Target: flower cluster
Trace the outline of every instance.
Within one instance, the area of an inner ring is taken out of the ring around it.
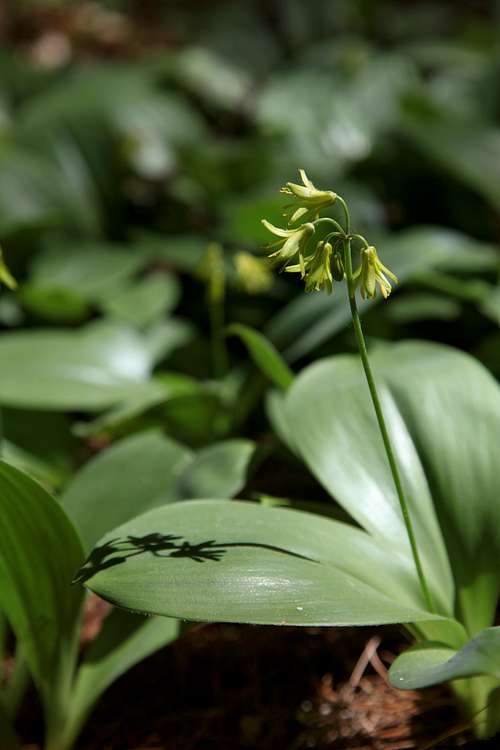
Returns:
[[[305,284],[306,292],[326,290],[329,295],[333,289],[333,282],[347,278],[350,294],[359,288],[362,298],[375,298],[377,284],[383,297],[387,298],[391,291],[391,281],[398,282],[396,277],[380,260],[376,250],[361,235],[350,235],[348,210],[344,200],[332,191],[317,189],[303,170],[298,170],[303,184],[287,182],[280,192],[293,197],[293,202],[284,207],[284,216],[288,218],[288,228],[278,227],[263,219],[262,224],[278,239],[268,246],[270,260],[284,271],[299,273]],[[346,265],[345,252],[351,253],[351,244],[354,240],[363,242],[363,247],[360,253],[360,264],[355,272],[346,277],[345,269]],[[343,228],[335,219],[318,217],[321,211],[332,206],[337,200],[344,208],[347,226]],[[317,232],[321,223],[331,224],[331,231],[318,237]]]

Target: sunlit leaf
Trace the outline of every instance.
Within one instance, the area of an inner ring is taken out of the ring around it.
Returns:
[[[328,625],[367,624],[437,619],[421,607],[418,586],[408,561],[386,549],[359,529],[321,517],[281,508],[267,508],[246,503],[200,500],[163,506],[135,519],[105,536],[94,549],[78,578],[97,593],[128,609],[196,620],[215,620],[271,624]]]

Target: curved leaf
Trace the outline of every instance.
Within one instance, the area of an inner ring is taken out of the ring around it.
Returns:
[[[105,621],[101,631],[88,650],[78,672],[73,691],[70,711],[64,733],[65,746],[70,747],[76,738],[81,728],[97,699],[112,683],[133,666],[173,640],[178,636],[180,628],[178,621],[165,618],[146,618],[115,609]]]
[[[499,517],[496,443],[500,424],[500,389],[488,372],[471,357],[447,347],[426,343],[408,342],[373,352],[372,363],[383,397],[384,409],[398,459],[427,576],[443,611],[451,613],[454,602],[447,561],[449,557],[458,594],[458,613],[472,633],[491,623],[498,591],[498,560],[500,556],[500,521]],[[408,545],[393,485],[360,366],[356,358],[342,356],[317,363],[302,373],[286,396],[286,417],[292,433],[301,435],[296,447],[313,472],[344,508],[368,530],[393,548],[408,555]]]
[[[181,471],[191,463],[192,455],[190,450],[156,432],[147,432],[132,436],[113,445],[90,461],[78,472],[61,497],[61,503],[78,530],[87,547],[91,548],[103,534],[133,517],[163,503],[179,498],[176,486]]]
[[[216,620],[256,623],[308,625],[354,625],[397,622],[441,620],[420,608],[420,595],[408,560],[385,549],[361,530],[339,522],[287,509],[262,507],[247,503],[200,500],[164,506],[149,512],[114,530],[100,541],[80,572],[79,579],[98,594],[127,609],[195,620]]]
[[[392,549],[411,558],[411,553],[394,485],[359,358],[352,356],[340,356],[314,364],[302,372],[285,398],[285,415],[292,435],[300,435],[300,440],[294,440],[295,449],[325,487],[353,518],[375,537]],[[383,392],[383,407],[388,428],[399,463],[406,495],[411,507],[413,522],[427,577],[443,613],[452,614],[453,590],[446,553],[423,469],[412,439],[390,392],[386,388]],[[375,372],[379,375],[380,368],[374,363]]]
[[[232,497],[242,490],[245,485],[248,467],[255,450],[255,445],[252,441],[244,439],[234,439],[215,443],[197,452],[190,464],[186,466],[179,477],[177,488],[180,497],[185,498],[213,497],[226,498]]]
[[[274,346],[265,336],[250,327],[239,324],[236,324],[229,327],[228,332],[241,338],[254,362],[273,383],[285,391],[292,382],[295,376]]]
[[[52,714],[57,715],[58,702],[66,700],[66,695],[57,693],[57,686],[63,693],[70,685],[63,680],[71,673],[76,653],[76,639],[82,596],[81,590],[71,586],[72,577],[82,562],[84,556],[81,544],[73,527],[56,501],[39,485],[23,473],[0,461],[0,605],[20,642],[34,680],[47,705],[53,703]]]
[[[418,645],[408,650],[398,657],[391,667],[389,674],[391,685],[403,689],[417,689],[452,680],[480,675],[490,675],[497,678],[500,686],[500,627],[492,627],[483,630],[458,651],[443,647],[442,644],[426,643]]]

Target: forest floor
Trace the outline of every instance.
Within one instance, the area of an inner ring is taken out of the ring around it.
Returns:
[[[78,744],[78,750],[232,750],[250,748],[257,750],[403,750],[436,748],[498,748],[497,742],[474,744],[457,711],[451,692],[442,686],[421,691],[401,691],[391,688],[386,681],[386,670],[404,643],[403,631],[395,628],[281,628],[227,625],[198,625],[186,630],[178,641],[136,666],[106,692],[93,713]],[[39,750],[36,740],[41,730],[29,701],[20,728],[30,750]],[[92,637],[96,621],[87,618],[86,633]],[[95,609],[98,622],[101,610]]]

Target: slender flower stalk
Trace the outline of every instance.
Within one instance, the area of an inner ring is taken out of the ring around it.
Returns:
[[[430,612],[435,612],[434,603],[426,580],[421,561],[412,522],[391,440],[387,428],[375,381],[373,375],[368,355],[355,295],[356,289],[356,282],[352,270],[352,261],[350,239],[345,239],[344,244],[344,258],[350,308],[353,325],[359,352],[375,413],[397,494],[420,586],[424,600]]]
[[[307,223],[298,226],[294,229],[280,229],[263,220],[263,225],[280,238],[280,248],[271,254],[271,258],[278,257],[283,264],[283,270],[299,273],[305,283],[306,291],[317,291],[326,290],[330,295],[336,282],[346,279],[351,316],[359,352],[375,414],[395,487],[423,598],[429,611],[435,612],[434,602],[424,574],[412,521],[391,439],[386,424],[372,369],[370,364],[356,299],[357,289],[363,298],[374,299],[378,287],[385,300],[391,292],[391,281],[397,284],[397,277],[382,263],[374,246],[370,245],[362,235],[351,233],[351,221],[348,207],[344,199],[336,193],[317,189],[303,170],[299,170],[303,186],[288,182],[281,191],[294,197],[295,201],[289,224],[308,219]],[[330,217],[318,217],[321,210],[331,207],[335,203],[339,203],[344,214],[345,226]],[[359,267],[353,270],[351,241],[362,242]],[[315,251],[308,252],[311,240],[315,240]],[[323,227],[327,227],[327,234],[322,233]],[[287,213],[293,208],[287,206]]]

